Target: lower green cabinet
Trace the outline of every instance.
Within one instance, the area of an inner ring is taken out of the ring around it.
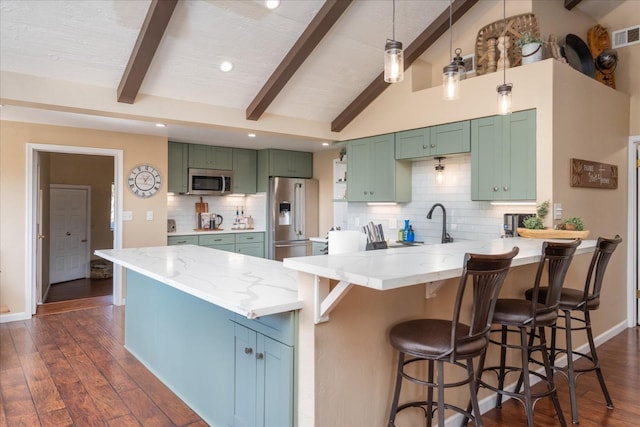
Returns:
[[[167,245],[173,245],[192,244],[235,253],[264,258],[264,232],[247,232],[243,233],[221,233],[198,235],[168,236]]]
[[[293,426],[293,368],[294,352],[293,348],[247,327],[234,323],[235,338],[234,403],[234,427],[281,426]]]

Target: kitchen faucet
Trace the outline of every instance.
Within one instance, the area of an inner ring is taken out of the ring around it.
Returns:
[[[434,210],[436,207],[440,207],[442,209],[443,215],[443,221],[442,238],[441,243],[449,243],[453,242],[453,238],[446,232],[446,211],[445,207],[441,204],[439,203],[435,203],[431,208],[428,213],[426,218],[428,219],[432,219],[432,214]]]

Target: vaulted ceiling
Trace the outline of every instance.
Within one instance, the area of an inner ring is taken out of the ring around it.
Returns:
[[[83,108],[81,92],[74,98],[75,108],[43,102],[20,102],[5,96],[6,92],[16,93],[4,86],[2,118],[57,123],[132,131],[153,121],[153,114],[146,116],[140,112],[162,110],[162,114],[179,116],[184,107],[228,114],[236,119],[227,126],[207,126],[208,122],[174,120],[164,131],[150,128],[142,133],[164,132],[173,139],[228,145],[276,146],[316,150],[318,138],[286,137],[269,127],[262,138],[247,143],[246,132],[260,130],[261,122],[277,118],[283,122],[313,123],[325,129],[324,139],[331,139],[331,131],[340,131],[388,85],[381,80],[384,41],[392,35],[392,0],[283,0],[276,10],[266,9],[264,0],[0,0],[0,70],[4,76],[30,76],[53,86],[42,86],[53,92],[61,90],[55,83],[74,84],[81,88],[97,88],[112,94],[102,111],[88,102]],[[404,42],[407,63],[411,63],[449,29],[449,0],[397,0],[395,5],[396,39]],[[454,0],[452,9],[454,22],[475,4],[478,0]],[[224,74],[218,67],[224,60],[233,62],[233,70]],[[144,110],[143,106],[156,101],[160,108]]]

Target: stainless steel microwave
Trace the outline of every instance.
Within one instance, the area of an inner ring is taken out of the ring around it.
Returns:
[[[188,171],[188,194],[195,195],[228,195],[232,193],[232,182],[233,172],[228,170],[221,170],[199,169],[190,168]]]

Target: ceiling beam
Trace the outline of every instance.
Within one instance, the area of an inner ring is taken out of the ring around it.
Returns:
[[[352,0],[326,0],[322,7],[278,66],[246,110],[246,120],[258,120],[284,87],[289,80],[303,63],[352,2]]]
[[[571,10],[580,3],[581,3],[582,0],[564,0],[564,6],[567,10]]]
[[[355,98],[331,123],[331,130],[335,132],[341,131],[390,85],[383,80],[383,71],[368,85],[366,89]],[[435,19],[404,51],[404,65],[405,71],[416,60],[449,29],[449,7],[444,12]],[[452,23],[456,22],[479,0],[454,0],[452,7]],[[382,64],[382,54],[380,60]]]
[[[152,0],[139,34],[117,90],[117,101],[123,103],[133,104],[144,79],[157,49],[161,41],[174,10],[179,0]]]

